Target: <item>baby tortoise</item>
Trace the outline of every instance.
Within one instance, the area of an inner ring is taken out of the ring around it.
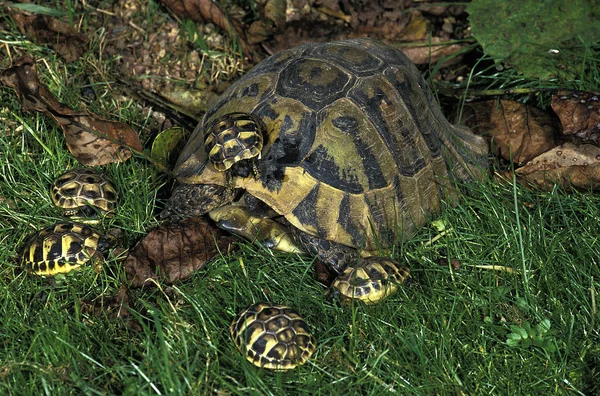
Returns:
[[[102,259],[102,253],[108,249],[109,245],[108,241],[86,224],[76,223],[60,222],[37,232],[28,239],[22,257],[22,263],[28,272],[37,275],[51,276],[77,269],[92,259]]]
[[[118,197],[118,193],[110,179],[106,175],[102,174],[91,168],[77,168],[79,169],[70,170],[58,177],[51,186],[50,192],[53,203],[62,210],[64,214],[74,220],[89,223],[97,223],[99,220],[98,215],[105,216],[110,216],[114,212]]]
[[[378,257],[363,258],[360,265],[355,267],[351,266],[347,267],[333,282],[330,289],[329,296],[333,298],[339,297],[342,302],[347,303],[352,299],[356,299],[362,301],[367,304],[373,304],[381,301],[397,290],[400,285],[409,278],[409,270],[405,267],[400,267],[393,261],[389,259]]]
[[[241,311],[233,321],[229,329],[234,342],[238,349],[246,355],[246,359],[256,366],[280,371],[292,369],[306,362],[316,349],[316,340],[311,334],[307,323],[292,309],[286,306],[269,304],[264,302],[255,304]]]

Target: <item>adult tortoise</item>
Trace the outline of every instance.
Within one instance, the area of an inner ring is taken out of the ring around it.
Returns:
[[[355,258],[358,250],[366,257],[409,235],[440,209],[442,199],[453,201],[457,195],[451,184],[483,178],[486,166],[487,143],[463,127],[452,126],[444,117],[426,83],[412,62],[398,50],[371,39],[353,39],[344,41],[303,45],[274,55],[260,63],[228,89],[200,123],[181,152],[175,170],[178,186],[168,204],[167,212],[182,215],[199,215],[207,213],[223,228],[279,250],[311,252],[340,273]]]

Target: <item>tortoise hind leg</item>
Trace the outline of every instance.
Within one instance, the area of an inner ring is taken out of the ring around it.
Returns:
[[[357,250],[353,248],[334,242],[314,236],[291,227],[295,238],[304,249],[310,254],[314,255],[328,267],[338,274],[342,273],[346,267],[356,265],[360,257]]]
[[[246,208],[241,206],[229,205],[212,210],[209,214],[210,218],[215,221],[218,227],[232,233],[243,237],[271,249],[292,253],[305,254],[304,250],[295,242],[289,233],[289,230],[283,225],[269,218],[263,218],[255,216]]]

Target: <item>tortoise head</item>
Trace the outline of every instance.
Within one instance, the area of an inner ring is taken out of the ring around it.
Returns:
[[[263,126],[259,119],[251,114],[250,113],[229,113],[211,120],[205,127],[205,139],[204,144],[209,160],[218,171],[225,172],[231,170],[236,175],[246,177],[253,169],[253,160],[260,159],[263,146]]]

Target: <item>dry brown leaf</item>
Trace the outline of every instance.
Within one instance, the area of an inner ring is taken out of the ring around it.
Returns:
[[[200,218],[187,218],[176,224],[170,224],[158,227],[149,233],[132,249],[125,263],[125,268],[128,280],[133,287],[143,287],[148,280],[152,279],[171,284],[191,277],[194,272],[202,268],[210,260],[220,252],[228,252],[234,239],[226,235],[220,230],[212,226]]]
[[[519,180],[544,189],[550,190],[557,184],[567,189],[573,188],[581,190],[600,190],[600,148],[594,145],[588,144],[576,145],[572,143],[566,143],[546,152],[537,157],[515,172]]]
[[[443,57],[448,57],[464,48],[464,45],[456,44],[447,45],[438,38],[433,37],[430,44],[425,45],[418,47],[398,47],[401,51],[411,59],[414,63],[419,65],[432,63],[432,64],[437,62]],[[454,56],[444,61],[441,65],[441,67],[447,67],[453,64],[459,63],[463,58],[460,56]]]
[[[160,1],[179,17],[184,18],[189,18],[195,22],[211,22],[228,33],[230,37],[239,39],[244,54],[253,60],[254,52],[244,38],[243,30],[239,27],[234,25],[227,16],[219,7],[217,3],[212,0],[162,0]]]
[[[429,38],[429,20],[424,17],[420,11],[416,10],[411,13],[411,19],[407,26],[403,29],[400,36],[402,40],[406,42],[410,42],[427,41]]]
[[[26,36],[33,38],[38,44],[47,45],[54,48],[67,62],[72,62],[79,58],[87,49],[87,40],[85,36],[74,29],[67,23],[52,17],[39,15],[35,16],[18,13],[13,13],[12,17],[21,33]]]
[[[102,295],[92,300],[82,300],[80,303],[82,313],[97,317],[105,316],[112,320],[121,319],[129,328],[138,332],[142,330],[140,324],[131,315],[128,309],[131,304],[131,298],[127,286],[123,285],[118,290],[116,296],[108,296]]]
[[[286,0],[263,0],[258,2],[260,18],[251,24],[247,33],[249,44],[255,44],[263,41],[277,33],[282,31],[285,25],[286,19]]]
[[[557,128],[551,116],[536,108],[512,101],[500,100],[467,104],[466,109],[472,112],[472,117],[467,116],[467,123],[477,134],[492,138],[492,147],[496,155],[506,160],[519,164],[523,164],[555,146],[555,135]]]
[[[22,110],[27,111],[36,111],[41,112],[53,118],[62,129],[70,152],[84,165],[93,166],[103,165],[112,162],[124,161],[131,157],[131,150],[142,151],[142,145],[135,131],[126,124],[102,119],[93,114],[83,111],[78,112],[65,105],[58,102],[46,86],[39,81],[34,60],[30,56],[25,56],[16,62],[14,66],[5,70],[0,73],[0,82],[5,85],[14,89],[22,102]]]
[[[334,271],[328,266],[327,266],[322,262],[318,260],[315,260],[313,265],[315,273],[316,278],[318,282],[327,287],[331,286],[331,285],[338,274]]]
[[[574,135],[579,138],[584,142],[589,142],[600,146],[600,95],[595,93],[576,91],[559,91],[553,96],[552,103],[552,108],[560,119],[563,127],[563,134],[568,135]]]
[[[135,131],[128,125],[118,122],[98,118],[93,115],[74,115],[70,117],[66,117],[50,114],[63,129],[66,142],[70,152],[83,164],[89,166],[97,166],[109,163],[124,161],[132,156],[130,149],[142,151],[142,145]]]

